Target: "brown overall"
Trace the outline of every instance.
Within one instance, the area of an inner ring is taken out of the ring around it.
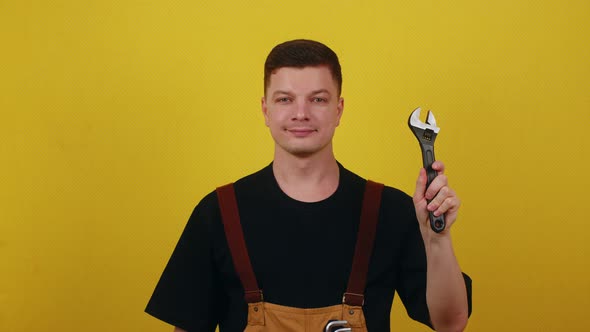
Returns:
[[[368,332],[362,308],[364,301],[364,293],[369,262],[371,255],[376,229],[383,185],[372,181],[367,181],[364,195],[359,228],[350,277],[346,291],[343,295],[343,303],[326,307],[306,309],[290,307],[264,302],[262,290],[258,286],[251,264],[243,235],[233,184],[217,188],[217,193],[225,232],[235,269],[245,290],[245,299],[248,305],[248,321],[245,332],[300,332],[304,331],[317,332],[323,332],[328,322],[335,320],[348,322],[338,327],[349,327],[355,332]]]

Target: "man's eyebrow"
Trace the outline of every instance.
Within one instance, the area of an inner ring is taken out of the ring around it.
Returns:
[[[277,90],[272,93],[272,95],[273,97],[279,95],[292,95],[292,92],[284,90]],[[309,95],[315,95],[323,93],[328,93],[326,94],[330,95],[330,91],[326,89],[317,89],[319,90],[314,90],[309,93]]]
[[[291,95],[292,93],[288,91],[281,90],[277,90],[272,93],[272,96],[280,95],[284,94],[285,95]]]
[[[316,90],[312,91],[310,95],[314,95],[324,93],[330,94],[330,92],[326,89],[318,89],[320,90]]]

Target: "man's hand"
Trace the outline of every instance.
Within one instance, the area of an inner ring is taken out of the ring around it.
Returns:
[[[448,185],[448,180],[444,172],[444,164],[439,161],[435,161],[431,166],[438,174],[427,189],[426,187],[427,179],[425,168],[421,168],[416,184],[416,188],[413,196],[413,200],[418,220],[420,224],[420,228],[425,241],[429,240],[434,232],[430,230],[429,212],[433,212],[435,216],[445,214],[446,227],[440,234],[444,235],[449,232],[450,228],[455,221],[457,217],[458,210],[461,203],[454,191]],[[426,202],[431,199],[430,203]]]

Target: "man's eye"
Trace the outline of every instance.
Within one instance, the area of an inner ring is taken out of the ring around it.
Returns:
[[[286,103],[290,101],[290,98],[288,97],[280,97],[276,99],[276,102],[281,103]]]
[[[327,99],[325,98],[319,97],[315,97],[311,100],[316,103],[323,103],[327,102]]]

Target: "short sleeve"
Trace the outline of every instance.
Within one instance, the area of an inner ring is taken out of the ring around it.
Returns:
[[[155,317],[174,326],[190,331],[204,331],[211,332],[215,331],[223,303],[223,297],[220,293],[219,279],[213,262],[209,226],[219,215],[216,197],[213,193],[203,199],[193,211],[148,303],[145,311]]]

